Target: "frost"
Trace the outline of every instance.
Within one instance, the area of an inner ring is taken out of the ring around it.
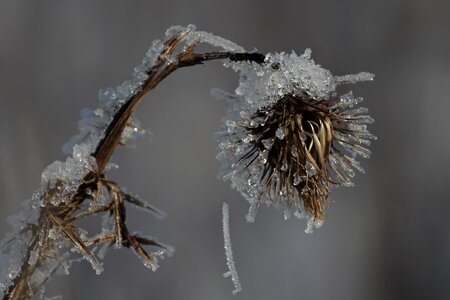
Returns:
[[[307,228],[305,229],[305,233],[312,234],[314,231],[314,229],[318,229],[318,228],[322,227],[323,223],[323,221],[321,220],[315,220],[312,218],[310,218],[307,223]]]
[[[285,129],[281,127],[279,127],[276,131],[276,137],[281,140],[284,139],[285,135]]]
[[[288,94],[301,94],[305,93],[318,100],[327,99],[335,91],[336,83],[331,72],[316,64],[310,57],[310,50],[308,49],[304,55],[299,56],[294,52],[289,54],[283,53],[270,53],[266,55],[265,63],[262,66],[254,63],[241,62],[229,63],[235,71],[240,73],[240,83],[235,93],[244,101],[240,104],[245,111],[255,111],[262,107],[267,106],[276,101],[282,96]]]
[[[228,204],[224,202],[222,207],[223,219],[223,227],[224,245],[227,262],[227,264],[229,271],[223,274],[224,277],[228,277],[230,276],[235,288],[232,292],[233,296],[234,295],[242,291],[242,288],[240,283],[238,274],[236,270],[231,244],[230,232],[229,217],[229,209]]]
[[[336,76],[335,79],[336,83],[340,84],[351,83],[356,83],[366,81],[371,81],[374,79],[375,75],[371,73],[365,72],[360,72],[362,73],[348,75],[340,76]]]

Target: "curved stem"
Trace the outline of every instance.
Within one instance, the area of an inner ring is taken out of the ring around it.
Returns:
[[[208,61],[223,59],[229,59],[235,61],[253,61],[260,64],[264,62],[264,55],[257,53],[244,53],[222,52],[212,52],[200,54],[194,53],[191,48],[179,55],[178,59],[159,72],[151,70],[143,88],[136,93],[131,99],[120,108],[110,125],[106,128],[105,136],[98,145],[93,156],[97,159],[98,173],[102,173],[106,165],[110,159],[115,149],[119,143],[121,135],[128,121],[146,94],[157,86],[162,80],[181,67],[192,66]]]
[[[164,48],[154,65],[147,73],[148,77],[141,88],[126,102],[120,108],[114,116],[110,124],[106,127],[104,136],[97,146],[93,155],[97,163],[97,171],[88,173],[85,177],[85,182],[89,182],[88,178],[100,178],[111,157],[121,140],[121,136],[131,117],[146,94],[153,89],[164,79],[179,68],[201,64],[207,61],[226,59],[234,61],[248,61],[260,64],[264,63],[265,56],[258,53],[210,52],[198,54],[192,51],[199,42],[195,42],[179,55],[174,62],[168,63],[167,57],[171,57],[184,38],[184,34],[179,34],[166,41]],[[50,218],[59,224],[59,220],[65,220],[69,223],[63,226],[69,226],[76,220],[75,216],[85,198],[88,183],[83,183],[78,188],[68,203],[58,207],[52,206],[41,208],[39,221],[32,233],[32,242],[29,246],[19,273],[5,294],[3,300],[31,298],[36,290],[32,288],[30,283],[34,272],[43,262],[39,261],[30,266],[29,259],[32,251],[39,252],[44,252],[54,245],[41,245],[37,242],[43,235],[48,236],[50,227],[47,223]],[[44,201],[52,192],[49,188],[43,196]],[[38,247],[45,247],[42,249],[35,249]]]

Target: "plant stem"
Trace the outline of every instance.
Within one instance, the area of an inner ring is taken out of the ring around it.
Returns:
[[[48,279],[32,288],[31,279],[36,269],[45,263],[47,252],[52,251],[52,247],[56,247],[55,243],[40,243],[48,239],[49,229],[58,225],[70,240],[79,244],[78,238],[68,234],[63,228],[72,228],[75,216],[81,207],[81,203],[86,199],[86,192],[91,182],[99,179],[102,175],[115,150],[120,143],[122,134],[130,119],[145,95],[152,90],[164,79],[179,68],[201,64],[206,61],[228,59],[235,61],[250,61],[260,64],[264,63],[264,55],[256,53],[211,52],[200,54],[194,53],[193,49],[200,41],[192,43],[186,50],[180,53],[175,61],[168,63],[167,57],[171,57],[183,40],[184,34],[179,34],[166,41],[165,46],[154,65],[147,73],[148,77],[141,88],[126,102],[122,105],[114,116],[110,124],[105,129],[104,136],[97,146],[93,156],[96,160],[97,170],[88,173],[84,178],[84,183],[81,184],[68,202],[55,206],[45,199],[53,192],[50,188],[43,196],[43,202],[47,204],[40,209],[39,223],[33,227],[31,231],[32,238],[18,275],[13,279],[13,283],[4,295],[3,300],[24,299],[30,299]],[[30,265],[29,260],[32,252],[38,253],[39,259]],[[82,251],[84,246],[78,246]],[[95,256],[90,259],[96,260]]]

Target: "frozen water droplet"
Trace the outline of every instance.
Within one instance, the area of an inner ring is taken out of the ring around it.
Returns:
[[[268,159],[269,151],[265,150],[264,150],[262,151],[261,151],[259,155],[262,163],[265,164],[266,164]]]
[[[340,96],[340,104],[344,106],[352,106],[354,103],[353,93],[351,92],[344,94]]]
[[[225,126],[226,125],[228,129],[228,133],[234,133],[236,125],[236,122],[231,120],[226,120],[225,122]]]
[[[248,134],[242,141],[245,143],[249,143],[253,141],[254,141],[255,137],[254,135],[250,134]]]
[[[279,127],[276,131],[276,133],[275,133],[278,139],[279,138],[281,140],[283,140],[285,136],[285,128],[283,127]]]
[[[317,220],[311,217],[308,221],[307,223],[307,227],[304,232],[310,234],[314,232],[314,229],[318,229],[318,228],[322,227],[323,223],[324,223],[323,220]]]
[[[291,211],[289,209],[285,209],[284,212],[284,219],[286,220],[290,219],[291,215]]]
[[[305,218],[305,214],[299,209],[294,212],[294,216],[298,218],[298,219],[302,219]]]
[[[249,146],[239,145],[240,146],[236,147],[235,152],[236,155],[239,155],[243,153],[248,147]]]
[[[307,175],[311,177],[317,175],[317,169],[312,163],[308,162],[306,162],[305,170],[306,170]]]
[[[353,187],[354,185],[354,183],[353,182],[349,180],[350,181],[343,182],[342,185],[346,187]]]
[[[240,112],[239,114],[241,118],[246,119],[250,117],[247,111],[240,111]]]
[[[104,113],[103,109],[99,108],[98,108],[94,111],[95,115],[96,115],[100,117],[103,117]]]

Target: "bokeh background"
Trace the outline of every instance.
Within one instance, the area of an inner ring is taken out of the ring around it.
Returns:
[[[96,106],[98,89],[122,83],[141,60],[153,39],[162,37],[166,28],[172,25],[196,24],[198,28],[226,37],[251,50],[254,46],[261,52],[312,49],[315,60],[337,75],[369,70],[377,75],[374,82],[351,86],[356,95],[362,95],[376,122],[371,129],[379,138],[372,147],[374,157],[363,162],[368,174],[356,176],[356,187],[334,189],[325,225],[312,235],[304,234],[305,220],[283,220],[281,212],[265,208],[260,210],[255,224],[247,224],[244,217],[248,206],[245,200],[227,184],[215,178],[220,164],[215,160],[216,142],[213,136],[224,115],[224,105],[208,95],[212,86],[232,91],[237,83],[237,76],[217,63],[181,70],[172,75],[144,100],[137,114],[144,126],[154,133],[153,141],[140,140],[136,149],[119,149],[113,159],[121,166],[109,176],[169,214],[165,220],[157,220],[139,210],[129,209],[131,226],[174,246],[177,251],[174,257],[163,260],[157,272],[151,272],[128,250],[113,251],[106,257],[104,274],[97,277],[87,262],[74,264],[70,276],[56,277],[48,286],[48,295],[63,295],[65,299],[412,299],[449,299],[450,291],[450,139],[450,2],[414,0],[353,1],[180,1],[42,1],[2,0],[0,7],[0,236],[9,231],[6,217],[19,211],[23,200],[29,198],[39,184],[41,171],[55,159],[64,160],[61,147],[76,131],[80,108]],[[221,277],[226,268],[221,227],[221,208],[223,200],[230,204],[232,241],[237,265],[244,291],[232,298],[232,281]]]

